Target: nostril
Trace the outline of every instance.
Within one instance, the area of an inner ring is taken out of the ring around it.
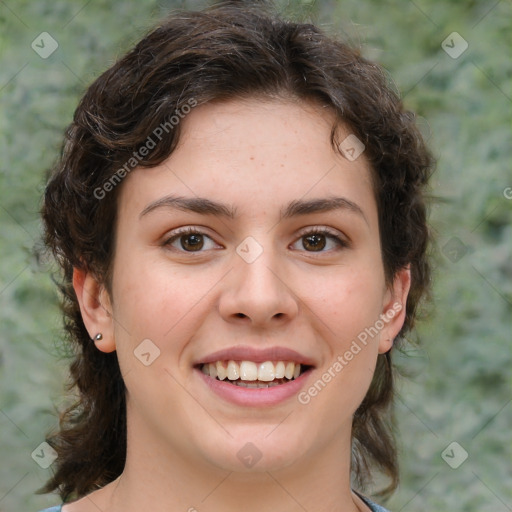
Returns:
[[[237,313],[236,316],[240,318],[245,318],[246,316],[245,314],[241,313]]]

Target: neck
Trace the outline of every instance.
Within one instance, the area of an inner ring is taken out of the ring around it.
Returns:
[[[176,451],[171,452],[162,451],[162,443],[155,435],[138,437],[133,429],[128,436],[128,448],[125,468],[121,476],[102,490],[95,505],[110,512],[137,512],[151,507],[152,512],[172,512],[177,511],[200,512],[207,510],[211,512],[238,512],[242,507],[245,512],[302,512],[306,511],[325,512],[354,512],[367,509],[358,497],[353,494],[350,488],[350,436],[336,439],[335,446],[331,443],[316,451],[314,457],[305,456],[284,468],[265,468],[255,471],[256,467],[246,472],[236,472],[224,470],[204,461],[194,461]],[[144,438],[144,444],[137,441]]]

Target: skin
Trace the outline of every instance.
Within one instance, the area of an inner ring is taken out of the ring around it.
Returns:
[[[111,296],[90,272],[75,270],[74,283],[89,334],[103,333],[103,339],[95,343],[99,351],[117,351],[127,391],[128,445],[125,471],[116,481],[65,507],[63,512],[114,511],[134,512],[151,508],[152,512],[169,511],[232,512],[242,509],[248,512],[280,511],[351,512],[368,509],[350,489],[351,416],[362,401],[371,381],[378,354],[389,350],[404,321],[405,307],[305,406],[295,396],[276,406],[256,407],[232,405],[211,392],[193,369],[193,364],[210,353],[237,345],[256,347],[284,346],[298,351],[315,361],[306,390],[346,352],[358,335],[398,303],[405,305],[410,282],[409,270],[401,270],[390,285],[386,284],[381,255],[376,202],[364,153],[353,162],[332,149],[329,138],[333,119],[330,113],[314,103],[253,99],[199,105],[182,121],[180,145],[164,163],[155,168],[135,170],[123,181],[119,199]],[[203,197],[235,207],[234,218],[190,212],[161,206],[141,215],[148,205],[170,194],[186,197]],[[279,212],[294,200],[326,199],[337,195],[357,204],[361,212],[346,208],[282,218]],[[184,238],[168,241],[178,228],[195,227],[207,235],[201,252],[186,252],[180,245]],[[312,251],[303,234],[316,228],[326,228],[346,242],[344,247],[327,237],[322,251]],[[248,235],[254,238],[264,250],[254,262],[248,264],[235,250]],[[146,367],[133,354],[143,339],[149,339],[160,349],[160,356]],[[247,442],[252,442],[263,456],[252,468],[246,468],[236,455]],[[340,141],[351,132],[341,127]]]

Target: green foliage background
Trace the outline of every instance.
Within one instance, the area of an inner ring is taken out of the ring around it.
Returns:
[[[504,511],[512,509],[511,392],[511,337],[512,257],[511,199],[507,199],[507,187],[512,187],[510,129],[512,104],[511,1],[357,0],[307,2],[279,0],[278,6],[287,13],[319,22],[328,31],[340,33],[391,72],[407,106],[419,114],[419,121],[439,161],[433,184],[432,228],[437,237],[434,306],[428,319],[419,326],[416,344],[409,346],[397,360],[409,377],[403,381],[397,402],[402,471],[402,486],[387,506],[393,511]],[[55,287],[32,253],[40,235],[39,211],[45,171],[56,158],[64,130],[85,87],[172,7],[200,8],[204,2],[102,0],[54,1],[5,0],[0,2],[0,423],[0,511],[35,511],[58,502],[57,497],[33,495],[50,474],[32,461],[31,454],[49,430],[56,427],[56,409],[62,405],[67,362],[58,348],[62,334]],[[41,59],[31,48],[32,41],[45,30],[59,42],[59,48],[49,59]],[[470,45],[458,59],[452,59],[441,48],[442,41],[456,30]],[[456,470],[447,465],[440,454],[454,440],[468,452],[468,459]]]

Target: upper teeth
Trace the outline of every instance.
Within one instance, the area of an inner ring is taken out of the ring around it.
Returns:
[[[227,379],[232,381],[239,379],[243,381],[262,381],[269,382],[275,379],[285,378],[289,379],[296,378],[300,375],[301,367],[299,363],[279,361],[275,362],[269,361],[258,363],[250,361],[242,361],[238,362],[231,360],[227,361],[218,361],[214,363],[207,363],[202,365],[202,372],[211,377],[221,380]]]

